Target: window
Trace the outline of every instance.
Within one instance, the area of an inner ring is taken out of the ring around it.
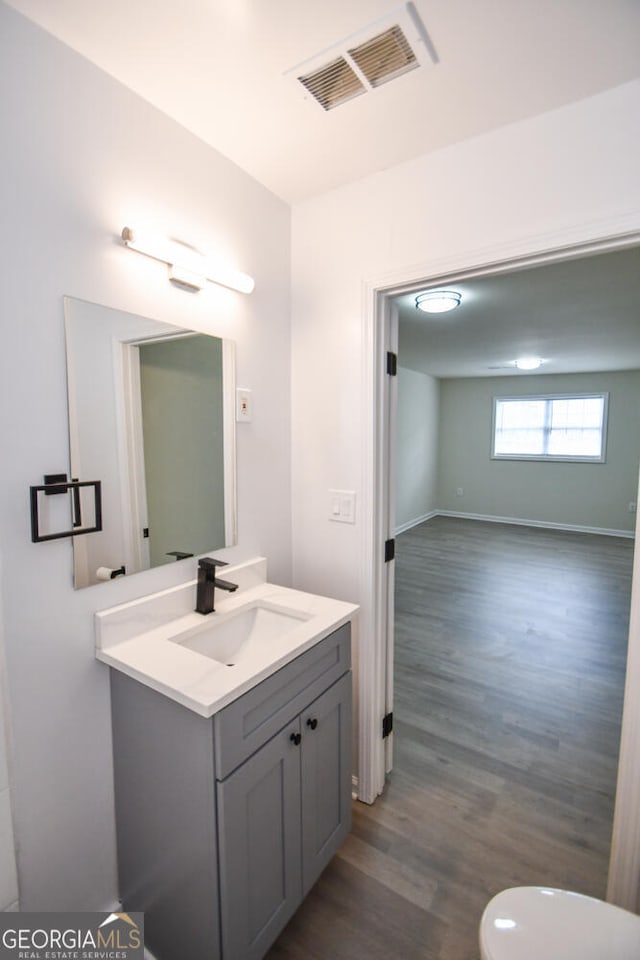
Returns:
[[[607,408],[608,394],[562,395],[539,397],[494,398],[493,442],[492,458],[539,460],[571,460],[597,462],[604,462],[605,454]]]

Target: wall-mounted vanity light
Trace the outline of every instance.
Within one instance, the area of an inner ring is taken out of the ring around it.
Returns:
[[[142,232],[129,227],[124,227],[121,236],[124,244],[130,248],[169,265],[169,279],[176,283],[194,290],[203,289],[207,281],[213,282],[243,293],[251,293],[255,286],[255,281],[250,275],[229,268],[209,258],[190,246],[159,236]]]

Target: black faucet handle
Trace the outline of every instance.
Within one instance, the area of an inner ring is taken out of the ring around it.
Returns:
[[[218,559],[211,557],[204,557],[199,559],[198,564],[201,568],[215,571],[216,568],[228,565],[229,562]]]

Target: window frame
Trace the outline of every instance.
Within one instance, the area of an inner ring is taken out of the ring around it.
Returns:
[[[606,463],[609,395],[608,391],[596,391],[584,393],[556,393],[550,394],[494,396],[492,403],[491,445],[490,459],[495,460],[506,460],[552,462],[599,463]],[[496,453],[496,432],[497,408],[499,402],[517,401],[548,402],[559,400],[570,400],[573,399],[602,399],[603,403],[602,418],[600,456],[594,456],[539,454]]]

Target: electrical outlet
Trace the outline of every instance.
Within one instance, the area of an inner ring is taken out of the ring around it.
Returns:
[[[458,487],[456,490],[456,496],[461,497],[463,496],[464,492],[462,487]]]
[[[636,502],[629,502],[628,505],[628,512],[634,514],[632,513],[636,513],[636,511],[637,507]]]

